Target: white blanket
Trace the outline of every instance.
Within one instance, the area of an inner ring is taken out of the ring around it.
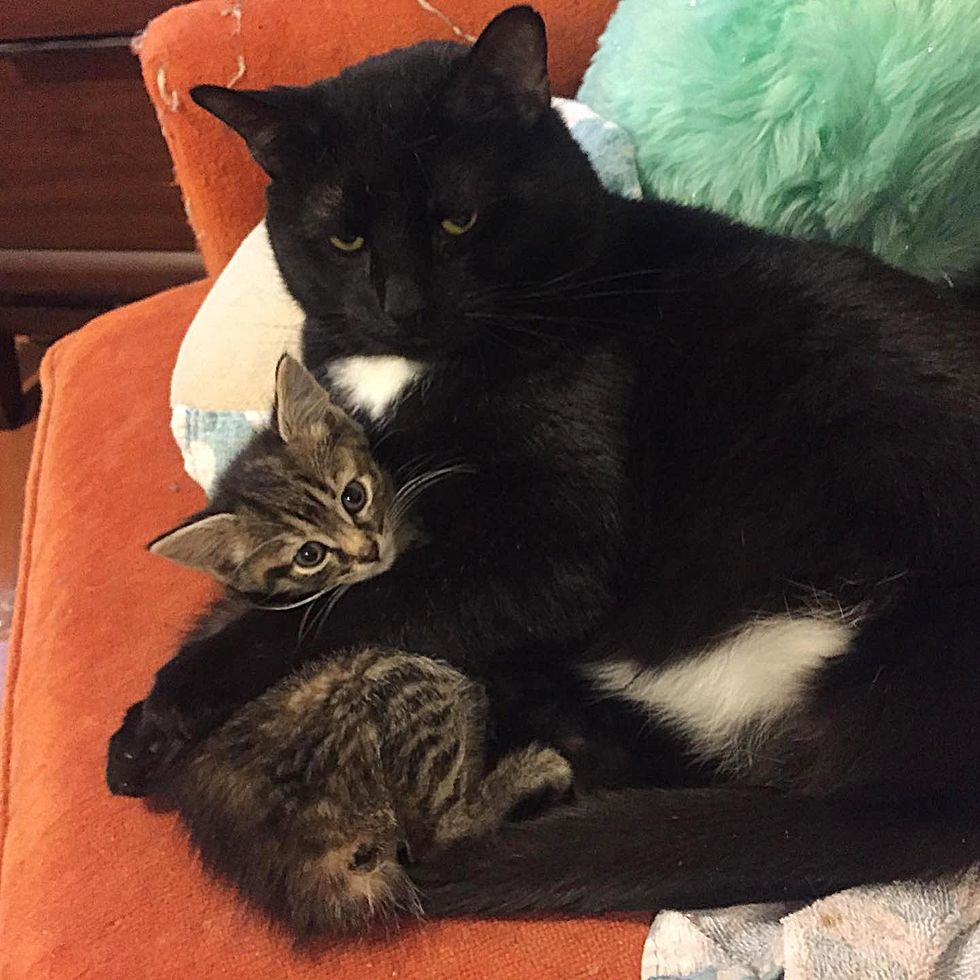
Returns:
[[[833,980],[980,980],[980,866],[975,868],[931,882],[906,882],[849,889],[805,906],[754,905],[691,913],[663,912],[656,917],[643,950],[642,980]]]

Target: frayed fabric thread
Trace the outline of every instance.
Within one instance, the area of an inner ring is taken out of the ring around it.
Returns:
[[[454,23],[449,16],[426,0],[416,0],[417,5],[424,11],[432,14],[437,17],[445,24],[449,27],[456,36],[470,43],[477,41],[475,36],[465,32]]]
[[[167,83],[167,65],[163,64],[158,67],[156,74],[156,81],[158,93],[163,107],[170,111],[175,112],[180,108],[181,102],[178,92],[174,89],[169,89]]]

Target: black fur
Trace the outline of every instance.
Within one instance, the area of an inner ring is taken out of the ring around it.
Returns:
[[[512,694],[523,690],[525,670],[563,685],[563,668],[584,656],[628,658],[647,668],[679,661],[758,616],[809,612],[815,600],[861,611],[863,624],[849,652],[822,671],[749,763],[731,771],[715,760],[688,769],[690,779],[715,784],[699,790],[635,790],[589,800],[505,832],[488,850],[468,849],[421,875],[433,913],[575,912],[805,897],[847,885],[955,867],[980,857],[980,492],[980,326],[975,316],[923,283],[856,252],[770,236],[697,210],[657,202],[629,203],[606,194],[555,115],[537,110],[527,65],[510,76],[499,46],[510,35],[515,60],[540,58],[533,15],[524,7],[497,20],[471,56],[451,45],[425,45],[377,58],[310,88],[257,96],[199,93],[199,99],[241,131],[275,178],[269,190],[269,230],[288,285],[309,314],[304,353],[315,370],[341,355],[394,352],[432,364],[375,441],[381,465],[394,469],[417,457],[462,458],[479,466],[480,478],[436,489],[418,503],[433,539],[385,575],[349,591],[310,649],[296,650],[290,614],[251,613],[223,628],[191,637],[156,679],[136,748],[197,737],[314,652],[370,641],[440,656]],[[511,738],[529,737],[539,722],[540,685],[528,699],[497,701],[498,722]],[[473,231],[452,241],[439,237],[440,218],[477,210]],[[384,312],[388,290],[410,282],[413,311],[397,317]],[[327,238],[361,234],[370,245],[354,256],[333,250]],[[631,730],[622,738],[641,782],[652,777]],[[676,745],[662,761],[671,779],[691,761]],[[683,736],[667,731],[661,751]]]

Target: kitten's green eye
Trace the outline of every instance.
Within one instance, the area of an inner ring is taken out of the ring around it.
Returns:
[[[294,563],[299,566],[305,568],[314,568],[322,564],[327,554],[327,548],[322,543],[315,541],[307,541],[299,548],[294,557]]]
[[[330,236],[329,242],[337,249],[343,252],[352,253],[360,250],[365,245],[365,240],[363,236],[357,236],[349,240],[341,238],[337,236]]]
[[[474,211],[467,216],[459,216],[451,218],[444,218],[441,222],[441,228],[448,234],[454,236],[460,236],[472,229],[476,222],[478,213]]]
[[[341,496],[341,502],[346,511],[351,514],[355,514],[361,511],[364,507],[367,501],[367,493],[365,487],[360,481],[354,480],[347,484],[343,490]]]

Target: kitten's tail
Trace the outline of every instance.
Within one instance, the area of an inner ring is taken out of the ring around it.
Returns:
[[[811,899],[849,886],[926,876],[962,868],[980,858],[980,807],[975,803],[942,804],[932,801],[865,808],[786,795],[773,791],[718,788],[683,790],[632,790],[591,797],[527,823],[510,825],[484,843],[458,847],[434,864],[413,870],[428,916],[504,916],[538,912],[581,914],[721,906],[745,902]]]

